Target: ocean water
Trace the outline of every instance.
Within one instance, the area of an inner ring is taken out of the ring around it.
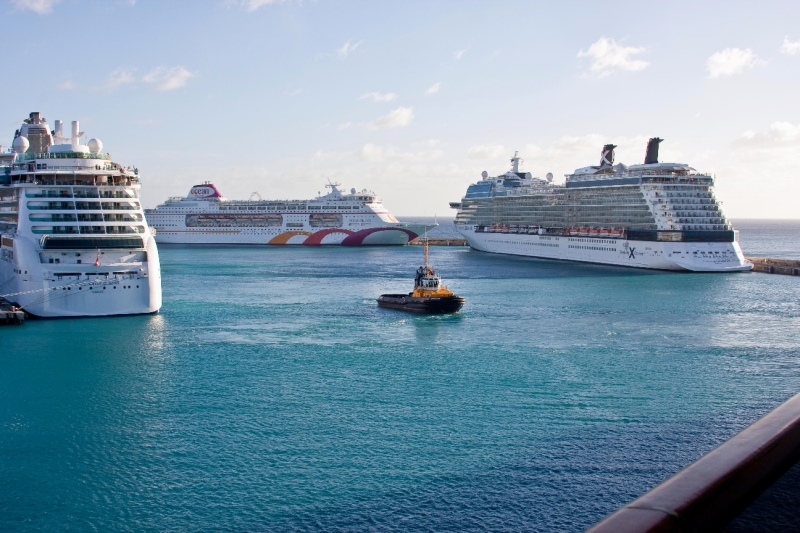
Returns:
[[[432,247],[431,259],[449,286],[468,300],[462,312],[451,316],[419,316],[377,308],[374,299],[381,293],[409,290],[422,253],[418,247],[379,248],[161,247],[165,304],[159,315],[100,319],[40,320],[0,330],[0,531],[580,531],[682,468],[800,390],[800,284],[796,277],[746,273],[724,275],[656,272],[489,255],[462,248]]]

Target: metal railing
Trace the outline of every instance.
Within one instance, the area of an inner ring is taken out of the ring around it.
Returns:
[[[709,532],[720,531],[800,459],[800,393],[744,430],[636,500],[626,505],[587,531],[587,533],[634,533]]]
[[[89,159],[110,160],[110,154],[98,154],[79,152],[73,152],[47,152],[43,153],[27,152],[20,154],[16,154],[16,161],[29,161],[39,159]]]

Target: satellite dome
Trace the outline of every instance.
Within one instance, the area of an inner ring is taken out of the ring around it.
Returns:
[[[351,191],[350,189],[351,194],[355,194],[356,193],[356,189],[355,188],[351,188]]]
[[[29,140],[25,137],[20,135],[14,139],[12,144],[12,148],[14,152],[19,154],[23,153],[27,151],[30,145]]]
[[[553,178],[553,174],[550,172],[549,171],[546,175],[546,178],[548,182],[552,182]]]
[[[488,179],[488,173],[487,171],[483,171],[481,174],[482,178],[486,179],[487,177]]]
[[[88,144],[89,150],[92,154],[99,154],[103,147],[103,143],[98,139],[92,138],[94,139],[89,140]]]
[[[524,176],[526,179],[530,179],[532,176],[533,175],[529,172],[526,172],[524,175]]]

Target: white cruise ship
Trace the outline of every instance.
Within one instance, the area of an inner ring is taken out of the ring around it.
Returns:
[[[137,169],[122,166],[111,161],[109,154],[102,154],[102,142],[92,138],[86,145],[80,144],[81,133],[77,120],[71,123],[71,135],[64,135],[62,122],[56,119],[53,130],[49,130],[47,120],[34,111],[16,132],[11,152],[0,153],[0,297],[39,317],[69,317],[157,313],[162,303],[160,267],[157,246],[144,218],[139,198],[140,183]]]
[[[514,155],[511,171],[493,178],[483,171],[483,179],[471,185],[460,202],[451,202],[451,207],[458,210],[454,225],[474,249],[488,252],[652,269],[709,272],[751,271],[753,264],[744,258],[738,242],[738,235],[724,215],[714,194],[714,176],[699,173],[686,164],[658,163],[658,147],[662,139],[652,138],[648,143],[644,164],[634,165],[614,164],[614,145],[603,146],[600,165],[581,168],[566,176],[566,185],[552,185],[552,174],[541,180],[519,170],[520,158]]]
[[[312,200],[270,200],[255,199],[240,201],[226,199],[212,183],[206,182],[192,187],[187,197],[172,197],[156,208],[145,210],[148,223],[157,230],[156,239],[159,243],[302,245],[310,246],[325,245],[359,246],[368,245],[404,245],[433,226],[401,224],[386,210],[380,198],[370,191],[351,189],[350,194],[339,191],[340,183],[331,183],[325,186],[331,191]]]

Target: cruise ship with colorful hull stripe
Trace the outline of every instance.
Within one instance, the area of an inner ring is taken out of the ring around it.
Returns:
[[[246,201],[229,200],[222,195],[214,184],[206,182],[192,187],[187,197],[172,197],[154,209],[144,210],[147,221],[156,231],[156,241],[161,244],[228,244],[321,246],[326,245],[356,246],[377,245],[405,245],[433,226],[402,224],[384,207],[381,199],[372,191],[351,189],[349,193],[341,192],[339,182],[325,185],[330,191],[311,200],[262,200],[256,192]]]

